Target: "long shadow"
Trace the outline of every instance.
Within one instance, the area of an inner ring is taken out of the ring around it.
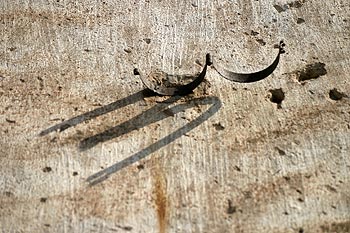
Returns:
[[[129,120],[122,123],[103,132],[87,138],[80,142],[79,147],[81,151],[87,150],[95,146],[99,143],[105,142],[114,138],[119,137],[130,132],[144,127],[155,122],[162,120],[173,115],[177,113],[173,108],[169,109],[168,107],[174,102],[183,97],[180,96],[173,96],[157,104],[151,108],[134,117]]]
[[[88,177],[87,181],[92,185],[98,184],[106,179],[112,174],[146,157],[152,153],[167,145],[183,135],[190,131],[204,122],[216,113],[221,108],[221,101],[216,97],[205,97],[189,100],[189,102],[181,103],[169,108],[169,106],[173,104],[183,96],[174,96],[169,98],[127,121],[120,124],[103,132],[87,138],[80,142],[79,147],[82,150],[86,150],[91,148],[98,144],[126,134],[132,131],[146,126],[153,123],[174,115],[189,108],[199,105],[211,105],[210,108],[203,113],[197,118],[163,138],[131,156],[107,168]],[[154,95],[154,93],[144,90],[121,99],[107,105],[82,114],[60,123],[42,131],[39,135],[43,136],[55,131],[61,132],[82,122],[89,120],[118,109],[137,102],[141,100],[146,96]]]
[[[111,175],[128,166],[146,157],[152,153],[167,145],[198,126],[207,120],[219,110],[222,104],[218,97],[204,97],[191,100],[189,103],[183,103],[165,110],[174,114],[175,114],[197,105],[211,105],[211,107],[194,120],[185,125],[156,142],[150,145],[144,149],[123,160],[88,177],[87,180],[90,185],[95,185],[107,179]],[[136,124],[141,122],[145,116],[153,116],[149,121],[140,123],[144,126],[148,124],[165,118],[165,116],[160,114],[157,116],[155,108],[160,108],[156,106],[127,122],[106,131],[102,133],[86,139],[82,141],[81,148],[89,148],[99,142],[101,142],[120,136],[124,132],[128,132],[140,126],[134,126],[131,124]],[[118,132],[125,127],[129,127],[126,131]],[[126,125],[124,126],[120,126],[124,124]]]
[[[150,95],[150,93],[146,91],[140,91],[127,97],[116,101],[114,102],[86,113],[80,115],[53,126],[40,132],[39,136],[43,136],[55,131],[57,131],[61,132],[82,122],[95,118],[99,116],[126,106],[132,104],[141,100],[146,95]]]

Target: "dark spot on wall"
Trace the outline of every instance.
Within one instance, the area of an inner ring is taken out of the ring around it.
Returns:
[[[287,10],[287,8],[286,10],[283,6],[277,5],[272,6],[279,12],[277,13],[280,13]]]
[[[236,171],[240,172],[241,170],[241,168],[239,166],[235,165],[234,167]]]
[[[315,79],[326,74],[327,74],[327,70],[325,68],[325,64],[320,62],[316,62],[318,63],[309,64],[303,69],[299,71],[297,71],[298,76],[297,78],[299,82],[306,81],[306,80]]]
[[[130,226],[126,226],[116,225],[117,228],[127,231],[131,231],[133,228]],[[114,229],[112,230],[116,230],[118,229]]]
[[[335,88],[329,91],[329,98],[336,101],[340,100],[344,97],[346,97],[346,95],[344,93],[340,92]]]
[[[224,130],[225,129],[224,125],[220,122],[216,123],[214,123],[213,126],[214,126],[216,130]]]
[[[297,8],[303,7],[302,6],[305,2],[307,0],[296,0],[298,1],[294,1],[288,4],[289,7],[294,8],[292,7]]]
[[[124,228],[123,226],[123,230],[130,231],[133,229],[133,228],[129,226],[125,226]]]
[[[279,13],[286,11],[291,8],[298,8],[302,7],[302,5],[307,1],[305,0],[295,0],[297,1],[293,1],[286,4],[275,4],[274,7]]]
[[[126,48],[125,47],[124,52],[129,53],[133,52],[132,51],[130,48]]]
[[[152,43],[151,42],[151,39],[149,38],[145,38],[144,41],[148,44]]]
[[[266,44],[266,42],[262,39],[256,39],[256,40],[260,45],[265,46]]]
[[[41,170],[46,173],[47,172],[51,172],[52,170],[52,168],[50,167],[46,167]]]
[[[337,192],[336,188],[335,188],[330,185],[325,185],[326,189],[331,192],[337,193]]]
[[[271,95],[270,100],[271,102],[276,103],[278,108],[281,108],[281,104],[285,97],[285,95],[282,89],[280,88],[278,89],[276,89],[270,90]]]
[[[297,24],[300,24],[305,22],[306,21],[302,18],[297,18]]]
[[[251,29],[251,33],[249,33],[253,36],[255,36],[259,34],[260,33],[252,30]]]
[[[134,68],[133,73],[135,75],[140,75],[140,74],[137,68]]]
[[[47,200],[47,198],[43,197],[41,199],[40,197],[40,202],[45,203]]]
[[[237,210],[236,206],[233,206],[232,201],[230,200],[228,200],[228,204],[227,211],[226,210],[227,214],[234,214]]]
[[[303,228],[299,228],[298,233],[304,233],[304,229]]]
[[[13,193],[9,191],[5,191],[4,194],[6,197],[11,197],[15,195]]]
[[[144,165],[142,164],[140,164],[136,167],[140,170],[144,169]]]
[[[40,90],[43,90],[44,88],[44,80],[40,77],[38,76],[37,78],[39,81]]]
[[[283,155],[281,156],[286,155],[286,152],[283,150],[277,147],[275,147],[275,148],[279,154],[279,155]]]
[[[347,221],[343,222],[333,223],[321,226],[321,230],[324,232],[333,232],[342,233],[346,233],[350,232],[350,221]]]
[[[12,123],[17,123],[15,122],[17,121],[13,120],[6,118],[6,120],[5,118],[6,122],[10,123],[14,124]]]
[[[74,171],[73,174],[73,176],[77,176],[78,174],[78,172]]]

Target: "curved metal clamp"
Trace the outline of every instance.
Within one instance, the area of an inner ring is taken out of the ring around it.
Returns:
[[[228,80],[236,82],[245,83],[255,82],[263,79],[269,76],[276,68],[279,62],[281,54],[285,53],[284,46],[285,48],[285,44],[282,40],[274,47],[279,49],[277,56],[272,64],[266,68],[260,71],[251,73],[236,73],[228,70],[215,63],[214,65],[210,54],[206,54],[206,62],[204,67],[197,77],[190,75],[171,75],[161,71],[155,71],[150,73],[146,78],[141,75],[137,69],[134,69],[134,74],[139,76],[143,84],[149,89],[155,93],[161,95],[169,96],[180,95],[186,95],[192,92],[204,79],[207,71],[207,67],[213,65],[213,68],[223,77]],[[178,82],[187,78],[195,78],[192,82],[184,85],[179,85]],[[178,81],[173,84],[170,80],[172,79]]]
[[[251,73],[236,73],[228,70],[219,66],[218,64],[214,63],[213,66],[216,71],[223,77],[231,81],[239,82],[242,83],[246,83],[255,82],[263,79],[269,76],[276,68],[279,62],[280,56],[280,54],[286,53],[285,52],[284,48],[285,44],[282,40],[280,43],[274,47],[279,49],[278,55],[277,56],[272,64],[266,68],[260,71]]]
[[[150,73],[146,78],[141,75],[137,69],[134,69],[134,75],[139,75],[142,82],[146,87],[155,93],[162,95],[168,96],[181,95],[186,95],[190,93],[204,80],[208,65],[209,67],[212,63],[210,54],[206,54],[206,61],[205,65],[203,69],[195,79],[191,82],[187,84],[183,85],[174,84],[169,82],[170,79],[180,81],[182,80],[180,79],[191,78],[195,77],[191,75],[170,75],[164,72],[160,71],[155,71]]]

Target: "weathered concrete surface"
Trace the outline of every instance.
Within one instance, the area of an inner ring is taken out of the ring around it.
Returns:
[[[309,0],[301,1],[272,0],[264,1],[245,0],[229,1],[159,1],[80,1],[0,0],[0,134],[0,225],[3,232],[350,232],[350,102],[346,95],[350,95],[350,3],[344,0],[324,1]],[[200,70],[207,52],[233,71],[247,72],[263,68],[273,60],[277,52],[272,46],[281,39],[285,39],[287,51],[275,72],[265,80],[249,84],[237,84],[223,79],[213,69],[209,69],[206,82],[192,95],[181,98],[150,97],[143,93],[141,83],[133,74],[134,67],[146,73],[154,69],[175,73],[194,73]]]

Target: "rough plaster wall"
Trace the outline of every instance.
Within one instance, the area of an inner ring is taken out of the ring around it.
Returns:
[[[350,86],[349,78],[350,66],[350,3],[346,1],[283,1],[225,0],[209,1],[77,1],[1,0],[0,5],[0,134],[0,223],[2,232],[285,232],[350,232],[350,108],[349,104]],[[237,84],[223,79],[212,69],[208,70],[206,81],[191,95],[184,97],[152,97],[143,92],[143,85],[133,73],[135,67],[145,73],[157,68],[170,73],[194,73],[200,70],[206,53],[210,53],[223,65],[234,71],[247,72],[262,69],[272,62],[277,52],[272,46],[282,39],[287,43],[286,52],[274,73],[265,80],[249,84]]]

